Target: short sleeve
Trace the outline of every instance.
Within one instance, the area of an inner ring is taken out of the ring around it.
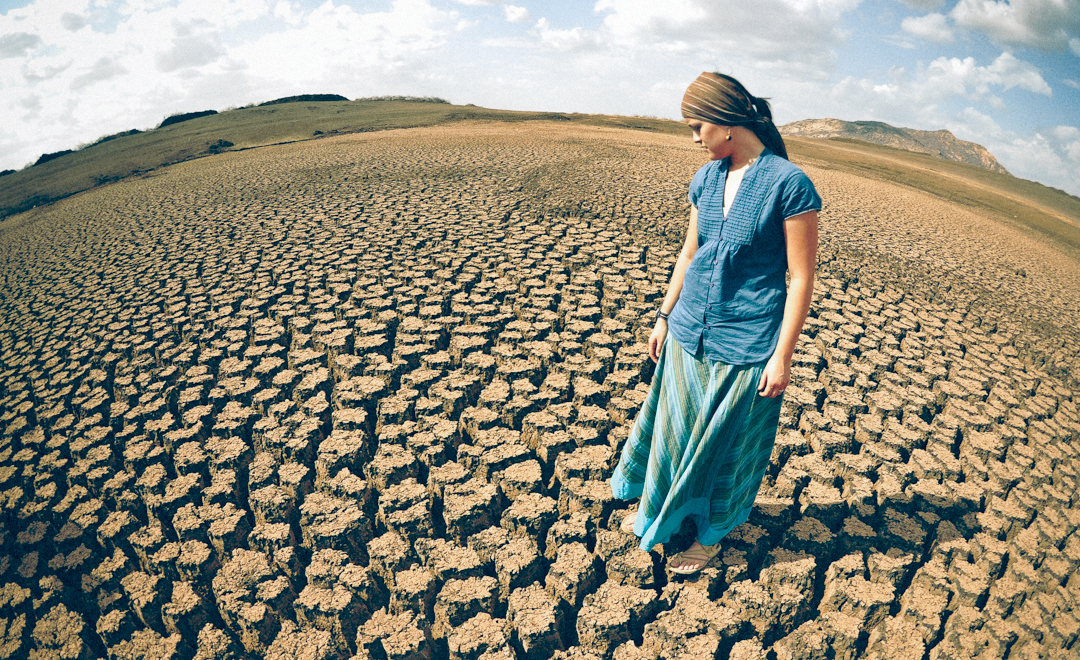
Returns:
[[[717,161],[710,161],[701,167],[694,176],[690,184],[688,196],[690,202],[696,207],[706,180],[709,169],[716,165]]]
[[[813,210],[820,211],[822,207],[822,201],[810,179],[800,170],[796,169],[789,176],[785,177],[780,193],[781,218],[786,219]]]

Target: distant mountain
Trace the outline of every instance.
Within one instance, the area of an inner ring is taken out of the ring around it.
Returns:
[[[1009,174],[986,148],[976,143],[960,140],[947,130],[927,131],[896,127],[877,121],[861,121],[851,122],[830,118],[796,121],[780,127],[780,132],[786,136],[822,138],[844,138],[864,141],[906,150],[933,155],[949,160],[967,163],[992,171]]]

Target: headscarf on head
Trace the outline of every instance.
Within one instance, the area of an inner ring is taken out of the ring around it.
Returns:
[[[681,108],[683,116],[714,124],[728,126],[744,126],[751,129],[767,148],[787,160],[786,148],[781,136],[772,121],[771,108],[765,99],[753,97],[737,80],[724,74],[703,72],[688,88],[683,98]]]

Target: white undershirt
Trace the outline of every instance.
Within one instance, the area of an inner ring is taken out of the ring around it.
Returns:
[[[726,218],[735,196],[740,186],[744,175],[753,161],[736,170],[728,170],[725,186],[723,209],[725,218]]]

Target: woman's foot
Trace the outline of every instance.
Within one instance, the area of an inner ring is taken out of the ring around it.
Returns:
[[[636,516],[636,511],[633,511],[626,514],[622,520],[620,526],[620,531],[629,534],[635,534],[634,527]]]
[[[673,556],[668,563],[668,567],[673,573],[685,575],[695,574],[704,568],[719,552],[721,548],[720,543],[710,546],[704,546],[696,540],[690,548]]]

